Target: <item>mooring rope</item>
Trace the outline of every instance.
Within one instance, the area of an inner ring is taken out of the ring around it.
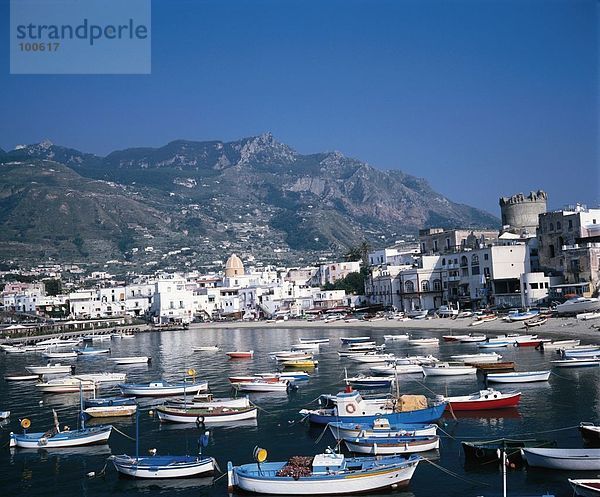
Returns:
[[[575,428],[579,428],[580,424],[567,427],[554,429],[534,432],[528,432],[522,433],[512,434],[510,439],[514,439],[518,437],[531,436],[542,434],[558,432],[562,431],[571,430]],[[465,436],[459,438],[470,439],[481,439],[481,437],[473,437]],[[502,439],[497,439],[493,440],[486,440],[486,442],[491,442],[502,441]]]
[[[117,428],[113,425],[113,430],[130,440],[135,441],[135,438],[123,432]]]
[[[439,465],[428,459],[424,458],[423,460],[428,463],[435,467],[441,471],[455,478],[472,484],[488,486],[492,486],[491,484],[470,479],[465,478],[454,472],[440,465]]]

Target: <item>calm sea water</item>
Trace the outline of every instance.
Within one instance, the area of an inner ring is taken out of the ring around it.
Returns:
[[[268,393],[249,395],[262,409],[257,421],[240,426],[210,428],[210,442],[205,454],[214,456],[223,470],[230,459],[235,464],[251,462],[253,446],[258,445],[268,449],[270,461],[283,460],[293,455],[308,455],[320,452],[336,443],[329,433],[322,434],[323,427],[300,423],[299,409],[312,406],[320,393],[336,393],[343,386],[344,366],[349,374],[368,371],[368,366],[358,366],[337,357],[340,336],[370,335],[380,343],[390,329],[359,329],[347,330],[326,328],[291,329],[267,327],[223,330],[193,329],[183,331],[141,334],[132,340],[110,340],[113,356],[150,355],[153,361],[147,366],[112,366],[103,356],[73,360],[78,372],[122,371],[128,373],[128,381],[181,380],[188,368],[194,368],[217,396],[229,396],[232,392],[227,377],[234,374],[275,371],[275,361],[268,356],[270,352],[289,348],[300,337],[330,337],[331,341],[320,348],[319,367],[308,382],[301,383],[299,390],[288,394]],[[0,431],[0,496],[119,496],[164,494],[186,496],[222,496],[227,494],[226,477],[172,481],[152,482],[119,479],[112,465],[107,466],[104,476],[93,478],[86,476],[89,472],[101,473],[110,454],[134,454],[136,443],[113,431],[109,445],[67,450],[8,450],[8,432],[19,429],[18,418],[29,417],[35,431],[44,431],[52,425],[52,408],[57,409],[62,424],[77,425],[79,394],[45,395],[38,393],[32,383],[7,383],[0,379],[0,409],[12,411],[10,422]],[[555,439],[560,447],[583,447],[580,435],[574,427],[582,421],[600,421],[599,368],[560,369],[548,382],[519,385],[523,394],[519,409],[462,415],[456,420],[444,418],[442,445],[435,463],[457,475],[452,476],[425,462],[418,467],[408,492],[393,492],[397,496],[502,496],[501,473],[496,465],[473,469],[465,467],[460,440],[522,436]],[[159,454],[195,454],[199,432],[195,427],[162,424],[146,410],[140,416],[140,452],[156,447]],[[509,471],[509,496],[541,495],[548,491],[558,496],[573,495],[566,479],[573,474],[524,469]],[[480,377],[426,378],[416,375],[400,377],[402,393],[445,394],[458,395],[471,393],[484,386]],[[507,360],[514,360],[521,370],[547,369],[555,354],[538,352],[532,348],[509,348],[501,351]],[[435,347],[409,347],[401,342],[388,342],[388,350],[395,353],[431,353],[441,358],[477,350],[475,345],[442,343]],[[40,354],[12,355],[0,354],[0,378],[7,372],[24,371],[25,365],[46,363]],[[249,360],[228,360],[223,351],[255,349],[254,358]],[[130,436],[135,434],[135,419],[116,418],[113,425]],[[222,352],[192,352],[192,346],[213,345],[221,346]],[[442,336],[442,330],[415,330],[414,336]],[[114,387],[101,387],[100,395],[116,394]],[[578,474],[579,477],[597,477],[593,474]],[[503,386],[501,390],[511,390],[514,386]]]

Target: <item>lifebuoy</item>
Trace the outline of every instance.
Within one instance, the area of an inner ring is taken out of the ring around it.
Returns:
[[[196,423],[197,427],[204,425],[204,416],[198,416],[196,419]]]
[[[353,414],[356,410],[356,407],[352,404],[347,404],[345,408],[347,413]]]

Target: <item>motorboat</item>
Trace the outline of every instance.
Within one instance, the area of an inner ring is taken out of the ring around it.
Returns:
[[[108,361],[112,362],[118,365],[146,364],[150,362],[151,358],[147,356],[130,356],[126,357],[114,357],[108,358]]]
[[[473,363],[490,363],[497,362],[503,357],[495,352],[489,353],[467,354],[452,355],[451,358],[454,361],[472,364]]]
[[[254,351],[252,350],[248,350],[250,351],[234,351],[226,352],[226,355],[231,359],[253,358]]]
[[[522,392],[500,392],[491,388],[488,388],[468,395],[458,396],[440,396],[439,400],[447,402],[449,411],[466,411],[483,410],[516,407],[519,403]]]
[[[34,366],[30,365],[25,367],[27,371],[33,374],[39,375],[48,374],[71,374],[74,370],[74,366],[70,365],[64,365],[60,363],[51,364],[49,363],[45,366]]]
[[[94,391],[96,386],[93,381],[86,381],[71,377],[66,378],[52,379],[46,382],[42,382],[35,385],[38,390],[43,393],[71,393],[83,391]]]
[[[345,446],[352,452],[357,453],[376,455],[409,454],[434,450],[439,449],[439,436],[435,435],[431,436],[420,436],[378,437],[358,437],[351,439],[344,439]]]
[[[380,437],[421,436],[432,436],[437,434],[437,424],[404,424],[390,425],[387,419],[382,418],[370,423],[362,423],[332,422],[328,424],[329,429],[332,434],[337,440],[348,439],[352,439],[360,436],[365,437]]]
[[[561,304],[556,306],[556,310],[559,315],[575,315],[581,313],[586,313],[598,311],[600,310],[600,298],[574,297]]]
[[[412,339],[412,338],[408,340],[408,345],[413,346],[434,346],[439,344],[439,339],[437,338],[420,338]]]
[[[72,377],[83,381],[87,381],[97,383],[113,383],[125,381],[126,377],[125,373],[104,372],[102,373],[97,373],[77,374]]]

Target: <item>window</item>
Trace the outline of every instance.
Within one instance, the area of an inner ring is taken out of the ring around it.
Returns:
[[[556,226],[556,230],[559,231],[562,229],[562,226],[560,221],[557,221]]]
[[[549,231],[554,231],[554,225],[555,224],[551,223],[549,225]]]
[[[413,282],[409,280],[410,281],[406,281],[404,287],[405,285],[405,292],[408,293],[414,293],[414,284]]]
[[[425,243],[421,243],[421,252],[424,253],[426,252]]]
[[[538,283],[530,283],[530,289],[535,290],[539,289],[538,288]]]
[[[429,282],[428,280],[423,280],[421,284],[422,290],[424,292],[429,292],[430,287]]]
[[[573,227],[573,222],[570,218],[568,221],[568,230],[571,231],[572,231]]]
[[[434,251],[437,252],[438,250],[438,241],[436,240],[434,240]]]
[[[552,243],[549,247],[549,257],[551,258],[555,257],[555,249],[553,244]]]
[[[441,291],[442,287],[440,279],[434,279],[433,282],[433,290],[437,292]]]
[[[479,258],[477,254],[473,254],[472,258],[471,259],[471,265],[474,266],[478,266],[479,264]]]
[[[451,245],[451,243],[450,238],[446,238],[446,249],[450,249]]]
[[[442,265],[445,266],[446,264],[446,260],[444,257],[442,260]]]
[[[463,266],[468,266],[468,260],[466,256],[462,256],[460,265]]]
[[[486,253],[484,255],[484,260],[487,261],[489,260],[489,255],[490,254]]]

